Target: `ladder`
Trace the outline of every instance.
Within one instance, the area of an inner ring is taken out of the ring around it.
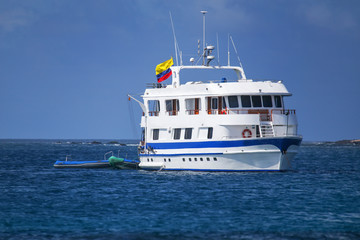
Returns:
[[[260,127],[261,137],[274,137],[274,130],[273,125],[271,121],[263,121],[260,123]]]

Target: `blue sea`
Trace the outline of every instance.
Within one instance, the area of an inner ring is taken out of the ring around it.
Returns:
[[[177,172],[107,169],[57,169],[52,166],[56,160],[65,160],[66,155],[72,155],[72,160],[96,160],[103,159],[106,152],[110,151],[130,159],[137,159],[136,141],[118,140],[120,144],[106,140],[93,141],[89,140],[0,140],[0,239],[251,239],[360,239],[360,146],[329,143],[303,143],[292,165],[292,170],[284,172],[196,172],[181,171]]]

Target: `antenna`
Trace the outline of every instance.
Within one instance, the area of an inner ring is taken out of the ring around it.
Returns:
[[[218,33],[216,33],[217,43],[217,50],[218,58],[217,59],[219,67],[220,65],[220,52],[219,54],[220,51],[219,46]]]
[[[228,66],[230,66],[230,52],[229,47],[230,41],[229,43],[230,39],[230,34],[228,34]]]
[[[200,11],[203,15],[203,50],[204,52],[203,57],[204,57],[203,61],[203,65],[205,65],[205,13],[206,15],[207,11]]]
[[[242,68],[242,66],[238,53],[232,38],[230,34],[230,39],[232,43],[233,47],[238,59],[240,67]]]
[[[233,40],[230,34],[230,39],[232,43],[233,47],[238,59],[240,67],[243,69],[243,67],[240,60],[238,53]],[[245,73],[243,70],[242,72],[243,76],[242,74],[243,79],[246,79]]]
[[[178,61],[178,46],[176,38],[175,31],[172,18],[171,12],[169,10],[169,12],[171,23],[173,33],[174,41],[175,52],[176,60],[176,65],[179,66]],[[182,62],[181,55],[180,57],[180,61]]]
[[[198,56],[200,56],[200,38],[198,41]]]

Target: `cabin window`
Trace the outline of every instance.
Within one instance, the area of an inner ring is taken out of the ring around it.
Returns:
[[[238,101],[238,97],[236,96],[229,96],[228,98],[229,108],[238,108],[239,106]]]
[[[192,128],[186,128],[185,131],[185,137],[183,138],[187,139],[191,139],[192,137]]]
[[[275,107],[277,108],[281,108],[282,106],[281,96],[274,96]]]
[[[188,114],[190,115],[199,114],[199,112],[201,108],[200,102],[200,98],[196,98],[192,99],[186,99],[185,101],[187,115]]]
[[[179,110],[179,100],[177,99],[170,99],[172,100],[167,100],[165,101],[166,107],[166,112],[167,112],[169,116],[177,115],[177,114]]]
[[[263,107],[272,107],[272,100],[271,96],[262,96]]]
[[[174,130],[174,139],[176,140],[180,139],[181,133],[181,128],[177,128],[175,129]]]
[[[149,100],[148,102],[149,116],[159,116],[160,108],[160,104],[159,100]]]
[[[246,108],[250,108],[251,107],[251,103],[250,96],[241,96],[242,107]]]
[[[251,97],[252,101],[252,106],[256,108],[257,107],[262,107],[261,98],[260,96],[253,96]]]
[[[222,102],[222,108],[225,109],[226,109],[227,105],[225,99],[225,97],[223,97],[221,98]]]
[[[211,101],[211,109],[213,110],[217,110],[218,108],[218,99],[216,98],[212,98]]]
[[[208,127],[208,132],[207,137],[208,139],[212,139],[213,135],[213,129],[211,126],[209,129]]]
[[[158,140],[159,138],[159,129],[153,129],[153,140]]]
[[[215,97],[207,97],[207,110],[208,114],[216,114],[216,111],[218,107],[218,99]]]
[[[225,97],[220,96],[218,97],[208,97],[207,100],[207,108],[208,114],[215,114],[220,113],[218,114],[223,114],[223,109],[226,109],[226,104]]]

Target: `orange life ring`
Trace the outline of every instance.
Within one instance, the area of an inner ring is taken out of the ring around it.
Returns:
[[[242,133],[243,138],[251,138],[252,137],[252,133],[251,130],[247,129],[244,129]]]

